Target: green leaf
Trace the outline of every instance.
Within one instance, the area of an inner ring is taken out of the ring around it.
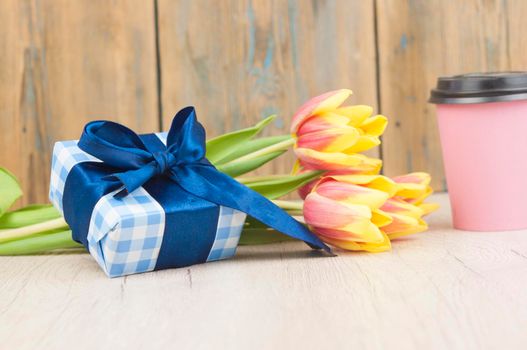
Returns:
[[[252,127],[236,131],[222,135],[207,141],[207,151],[206,156],[212,164],[216,164],[230,154],[240,148],[242,148],[244,143],[259,133],[270,123],[277,117],[274,115],[266,118]]]
[[[261,222],[255,219],[249,215],[248,214],[245,221],[244,230],[243,228],[244,232],[246,229],[269,229],[269,227]]]
[[[0,255],[22,255],[43,253],[59,249],[82,248],[82,245],[72,240],[70,230],[63,230],[61,231],[54,231],[46,233],[38,234],[34,236],[23,239],[0,244]]]
[[[275,199],[285,195],[295,190],[317,178],[324,172],[322,171],[312,171],[296,175],[287,175],[271,180],[248,183],[245,183],[245,185],[269,199]]]
[[[246,141],[241,146],[225,157],[220,161],[216,163],[216,165],[223,164],[234,160],[246,155],[270,146],[281,142],[291,138],[291,135],[282,135],[278,136],[274,136],[254,139]]]
[[[258,228],[249,228],[243,230],[240,238],[239,245],[255,245],[275,243],[287,241],[293,241],[296,240],[275,230],[270,229]]]
[[[267,244],[288,241],[293,241],[297,240],[289,236],[283,234],[271,228],[250,216],[247,216],[243,230],[241,234],[239,245],[250,245]]]
[[[67,224],[62,217],[54,219],[31,225],[16,228],[8,229],[4,229],[0,230],[0,244],[6,242],[16,240],[24,239],[31,236],[45,232],[59,229],[64,230],[69,228]]]
[[[31,205],[21,209],[4,214],[4,216],[0,217],[0,229],[6,229],[17,228],[29,225],[31,225],[58,218],[62,215],[51,205]]]
[[[232,177],[236,177],[256,169],[268,162],[276,158],[285,153],[285,149],[284,151],[277,151],[269,153],[263,155],[250,160],[239,162],[234,161],[229,163],[217,166],[218,170]]]
[[[0,167],[0,217],[12,206],[14,202],[22,196],[22,191],[18,182],[14,175],[5,169]]]

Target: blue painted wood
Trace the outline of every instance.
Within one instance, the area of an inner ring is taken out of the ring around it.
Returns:
[[[159,31],[161,59],[163,119],[167,125],[174,111],[188,104],[196,105],[198,115],[211,136],[252,124],[271,114],[277,114],[278,118],[265,134],[274,135],[288,133],[291,116],[298,107],[309,98],[328,90],[349,87],[355,91],[352,102],[376,106],[374,27],[373,0],[358,1],[338,0],[310,1],[297,0],[283,1],[253,1],[249,0],[211,1],[204,0],[178,1],[159,0]],[[264,173],[275,172],[286,173],[290,171],[294,160],[291,153],[260,171]]]

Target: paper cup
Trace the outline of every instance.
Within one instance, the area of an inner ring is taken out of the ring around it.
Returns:
[[[462,230],[481,231],[527,229],[527,73],[510,72],[504,73],[470,74],[446,78],[440,78],[436,89],[432,90],[431,102],[437,104],[437,114],[448,188],[452,209],[454,227]]]

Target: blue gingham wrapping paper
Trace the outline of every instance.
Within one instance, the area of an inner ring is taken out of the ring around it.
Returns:
[[[146,191],[141,187],[122,199],[117,199],[110,193],[100,198],[92,212],[88,234],[88,244],[90,253],[109,277],[115,277],[151,271],[155,268],[162,241],[165,228],[165,213],[163,207]],[[50,200],[59,211],[63,212],[62,201],[65,182],[70,171],[77,164],[83,162],[101,162],[99,160],[81,150],[77,145],[77,141],[56,142],[53,152],[50,188]],[[235,254],[245,220],[246,214],[240,211],[220,205],[219,215],[215,239],[206,262],[230,258]],[[160,133],[156,136],[166,144],[166,133]]]

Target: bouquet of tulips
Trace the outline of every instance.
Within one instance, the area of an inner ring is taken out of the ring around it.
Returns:
[[[216,168],[263,195],[303,222],[326,243],[347,250],[383,251],[390,248],[390,239],[427,230],[427,223],[421,218],[435,209],[436,205],[424,203],[424,199],[432,193],[429,174],[423,173],[414,173],[391,178],[379,174],[382,162],[378,159],[368,157],[360,153],[379,145],[379,139],[387,125],[387,118],[380,115],[372,116],[372,108],[367,106],[340,106],[351,95],[351,90],[341,89],[313,98],[301,107],[293,117],[290,135],[258,137],[275,116],[268,117],[253,127],[229,133],[207,141],[207,158]],[[72,240],[69,228],[58,212],[49,205],[33,205],[12,211],[8,210],[22,194],[20,187],[14,176],[0,167],[0,255],[36,254],[59,250],[78,250],[83,247]],[[291,239],[248,217],[239,244],[260,244]],[[291,174],[263,176],[243,176],[278,157],[292,147],[298,159]],[[286,201],[278,198],[297,190],[304,201]]]
[[[303,105],[293,117],[291,130],[296,141],[294,150],[298,160],[294,168],[296,173],[308,173],[314,170],[325,171],[321,176],[301,189],[300,194],[305,200],[303,207],[303,215],[306,223],[324,242],[346,250],[361,250],[375,252],[388,250],[391,246],[391,239],[424,231],[429,227],[422,217],[437,209],[437,205],[423,202],[433,191],[430,185],[430,175],[422,172],[413,173],[390,178],[379,174],[382,164],[382,160],[365,156],[360,153],[379,145],[381,136],[387,125],[387,118],[381,115],[372,116],[373,109],[369,106],[360,105],[341,107],[352,92],[347,88],[323,94],[312,99]]]

